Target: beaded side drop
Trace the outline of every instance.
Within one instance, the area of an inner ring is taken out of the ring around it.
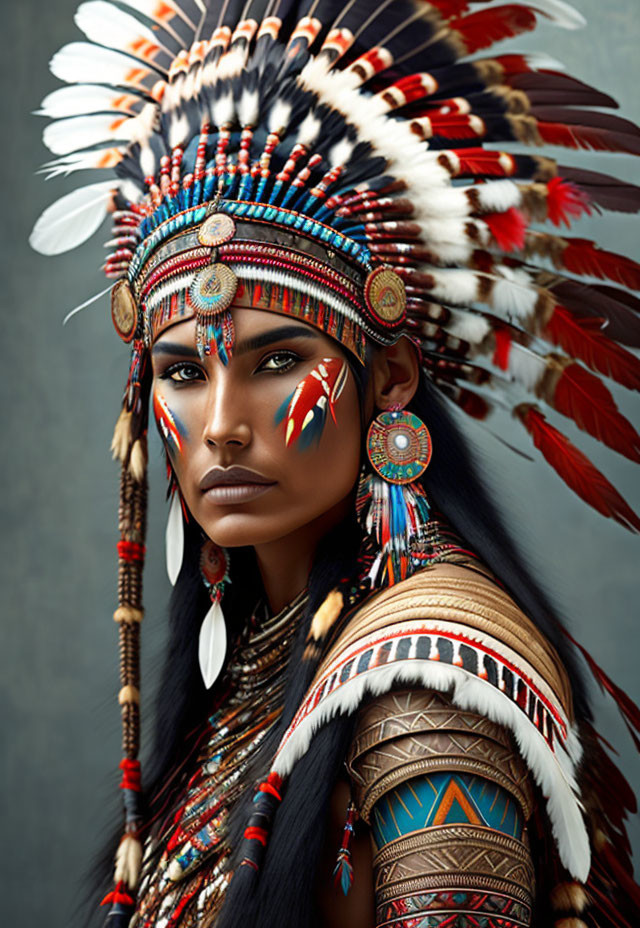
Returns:
[[[229,694],[208,721],[196,768],[179,802],[163,820],[147,842],[136,911],[130,928],[181,928],[212,923],[220,910],[225,890],[232,876],[229,866],[230,847],[227,841],[227,820],[231,809],[248,786],[246,773],[266,736],[277,722],[283,709],[286,669],[296,631],[308,598],[304,593],[276,616],[264,618],[257,609],[235,644],[219,690]],[[265,769],[271,761],[265,757]]]

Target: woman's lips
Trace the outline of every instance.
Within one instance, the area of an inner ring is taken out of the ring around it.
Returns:
[[[205,496],[214,503],[220,505],[225,505],[243,503],[261,496],[273,487],[275,483],[264,484],[248,483],[244,484],[230,485],[213,487],[205,491]]]
[[[256,498],[262,495],[275,485],[275,482],[256,471],[240,466],[234,466],[227,468],[215,467],[210,469],[200,481],[199,488],[211,501],[217,504],[225,505],[242,503]]]

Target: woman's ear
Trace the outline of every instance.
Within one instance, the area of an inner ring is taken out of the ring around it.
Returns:
[[[375,407],[382,410],[396,406],[403,408],[410,403],[417,389],[420,375],[420,367],[415,347],[406,337],[402,337],[398,342],[391,346],[380,349],[374,357],[372,375]]]

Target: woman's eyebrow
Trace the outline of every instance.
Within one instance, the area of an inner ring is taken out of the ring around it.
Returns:
[[[152,355],[176,355],[199,359],[199,355],[195,348],[180,343],[160,342],[153,346],[152,351]]]
[[[252,337],[246,339],[238,343],[234,353],[238,355],[262,348],[279,341],[294,338],[304,338],[315,339],[319,338],[319,334],[309,327],[305,326],[284,326],[271,330],[269,330]]]

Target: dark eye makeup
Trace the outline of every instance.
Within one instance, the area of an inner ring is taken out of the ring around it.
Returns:
[[[302,358],[298,353],[290,349],[278,349],[265,354],[255,368],[254,373],[271,373],[282,374],[291,370]],[[172,363],[157,373],[159,379],[179,384],[191,383],[206,380],[205,371],[197,364],[186,360]]]

